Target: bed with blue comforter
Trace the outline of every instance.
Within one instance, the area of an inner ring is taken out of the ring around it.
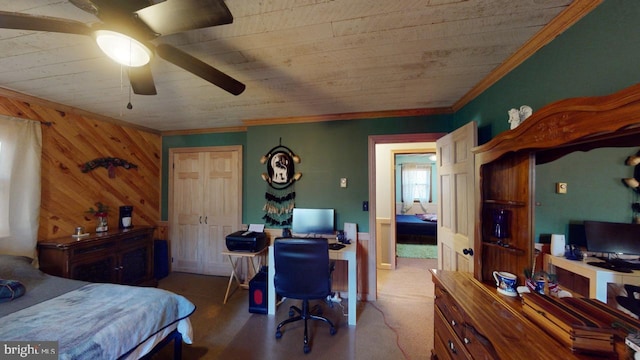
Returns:
[[[25,294],[10,301],[0,302],[0,341],[58,341],[59,359],[137,359],[150,352],[156,345],[169,336],[181,335],[184,342],[191,343],[192,331],[188,317],[195,311],[195,306],[184,297],[162,289],[109,284],[89,283],[47,275],[32,266],[30,258],[0,254],[0,279],[19,281],[26,289]]]
[[[427,214],[417,214],[415,215],[396,215],[396,242],[402,244],[410,244],[433,245],[437,245],[437,219],[435,215],[431,216]]]

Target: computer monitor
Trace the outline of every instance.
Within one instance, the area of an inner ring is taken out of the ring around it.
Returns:
[[[581,223],[572,223],[568,224],[568,228],[567,245],[573,245],[577,247],[586,249],[587,247],[585,230],[584,223],[580,222]]]
[[[334,209],[323,209],[301,208],[294,208],[292,216],[292,232],[296,234],[323,235],[329,235],[334,234],[335,229],[334,224],[335,213]]]
[[[616,254],[640,255],[640,224],[606,222],[598,221],[584,221],[584,227],[588,252]]]

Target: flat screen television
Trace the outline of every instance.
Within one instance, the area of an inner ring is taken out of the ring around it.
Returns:
[[[606,222],[598,221],[584,221],[584,226],[587,248],[589,252],[613,254],[617,254],[640,255],[640,224]]]
[[[334,224],[335,213],[334,209],[323,209],[301,208],[294,208],[292,216],[292,232],[296,234],[321,235],[329,235],[334,234],[335,229]]]

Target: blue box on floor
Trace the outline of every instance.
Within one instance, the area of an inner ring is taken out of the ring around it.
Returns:
[[[168,244],[166,240],[162,240],[156,239],[154,242],[154,278],[159,280],[169,275]]]
[[[249,312],[253,313],[266,314],[267,312],[267,273],[268,271],[266,266],[263,266],[259,272],[249,281]]]

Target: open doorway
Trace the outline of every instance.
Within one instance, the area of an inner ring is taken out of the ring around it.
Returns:
[[[417,259],[437,259],[437,182],[436,153],[435,149],[407,150],[391,150],[394,156],[393,187],[395,213],[395,227],[391,228],[391,242],[395,241],[395,256],[397,260],[402,258]]]
[[[368,278],[368,300],[377,300],[378,255],[387,256],[395,250],[389,251],[390,247],[389,237],[391,236],[391,227],[395,228],[395,224],[390,223],[395,221],[395,216],[391,216],[395,213],[395,198],[390,184],[392,167],[391,148],[402,149],[422,149],[426,152],[435,148],[435,141],[446,134],[442,133],[426,133],[420,134],[383,135],[369,137],[369,224],[370,241],[368,245],[368,262],[367,266]]]
[[[432,199],[423,192],[419,197],[423,203],[415,205],[413,195],[406,194],[412,197],[404,203],[400,202],[402,195],[397,193],[403,190],[402,177],[402,167],[409,174],[414,170],[407,170],[408,166],[414,169],[420,166],[427,166],[426,163],[418,164],[423,154],[430,153],[435,154],[435,142],[417,142],[415,143],[399,143],[381,144],[376,147],[376,160],[378,164],[376,172],[376,194],[380,194],[376,199],[376,230],[377,228],[376,245],[377,250],[376,265],[377,270],[392,270],[396,269],[397,251],[397,229],[409,229],[413,232],[424,231],[428,225],[434,234],[437,227],[430,222],[423,222],[417,215],[424,215],[429,209],[431,214],[435,214],[435,206],[422,211],[421,207],[429,205],[427,198]],[[408,161],[403,164],[398,164],[398,158]],[[404,184],[404,189],[407,190],[408,184]],[[422,183],[425,187],[426,192],[426,183]],[[403,159],[402,155],[407,155]]]

